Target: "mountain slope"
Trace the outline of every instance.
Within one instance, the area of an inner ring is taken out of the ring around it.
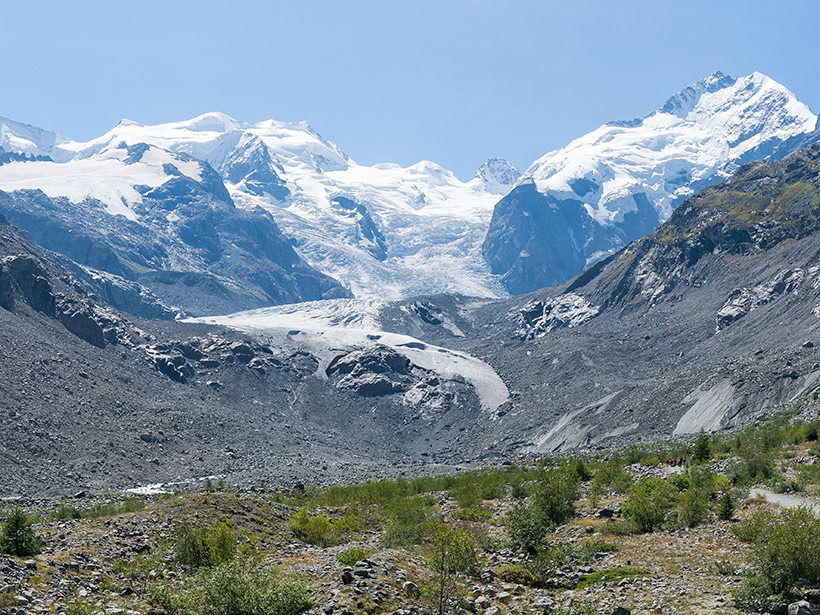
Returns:
[[[110,308],[61,267],[57,259],[19,235],[16,229],[0,217],[0,344],[4,352],[0,363],[1,471],[14,478],[3,488],[4,495],[75,492],[80,489],[122,489],[149,483],[195,481],[206,476],[225,475],[231,483],[310,484],[399,471],[403,466],[454,458],[460,444],[504,400],[494,396],[493,385],[506,397],[504,385],[485,364],[462,353],[427,345],[411,337],[361,331],[345,336],[274,327],[241,334],[227,327],[166,321],[141,321]]]
[[[385,329],[408,333],[432,343],[458,348],[486,361],[507,383],[511,397],[487,432],[491,444],[485,454],[515,451],[542,453],[650,439],[732,427],[820,388],[820,193],[820,144],[778,162],[754,162],[743,166],[734,177],[688,198],[657,231],[598,263],[565,285],[500,302],[477,305],[440,296],[425,298],[425,312],[435,314],[438,323],[455,322],[461,336],[410,309],[389,308],[383,312],[382,324]]]
[[[683,199],[702,188],[726,178],[747,161],[758,159],[777,160],[820,139],[816,116],[782,86],[758,72],[738,80],[717,72],[671,97],[662,108],[644,118],[625,122],[612,122],[537,160],[525,173],[515,188],[496,205],[482,251],[493,272],[500,275],[508,291],[519,293],[558,284],[631,241],[653,231]]]
[[[60,164],[43,160],[14,160],[0,167],[0,213],[29,233],[30,239],[76,263],[71,270],[119,307],[143,316],[172,315],[176,310],[191,314],[223,313],[280,303],[349,296],[349,292],[335,281],[309,267],[298,256],[268,213],[236,208],[221,179],[208,164],[184,154],[173,153],[143,144],[128,146],[122,143],[89,157]]]

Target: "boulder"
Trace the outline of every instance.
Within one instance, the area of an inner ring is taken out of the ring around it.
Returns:
[[[820,615],[820,605],[812,604],[804,600],[802,600],[788,605],[788,615]]]

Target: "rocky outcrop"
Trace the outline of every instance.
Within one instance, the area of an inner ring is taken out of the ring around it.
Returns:
[[[337,387],[351,389],[363,397],[371,397],[407,391],[414,381],[411,370],[412,364],[406,357],[386,346],[378,345],[368,348],[358,350],[334,359],[326,369],[327,375],[331,377],[338,376]]]
[[[551,299],[530,301],[520,311],[518,336],[524,339],[533,339],[541,337],[554,330],[562,327],[571,328],[579,326],[599,314],[599,309],[583,297],[570,292]]]
[[[7,309],[13,309],[15,290],[21,294],[23,300],[36,310],[51,316],[55,315],[55,299],[47,273],[35,257],[25,254],[6,256],[0,263],[0,304]]]
[[[770,282],[749,288],[735,289],[717,313],[716,318],[716,330],[720,331],[745,316],[751,311],[776,299],[785,293],[795,293],[806,278],[806,272],[801,269],[780,271]],[[816,276],[818,268],[814,267],[812,272],[815,284],[820,283]]]

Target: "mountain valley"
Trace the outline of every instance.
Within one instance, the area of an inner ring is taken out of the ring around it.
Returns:
[[[467,183],[435,164],[360,166],[303,123],[242,123],[217,113],[154,127],[124,121],[101,139],[80,143],[2,119],[0,180],[0,333],[4,354],[0,402],[4,447],[0,467],[21,477],[10,489],[17,495],[182,483],[218,475],[238,484],[322,484],[584,450],[732,429],[820,388],[820,242],[816,232],[820,198],[820,154],[814,116],[777,84],[759,74],[736,80],[717,74],[675,96],[658,112],[635,123],[606,125],[592,141],[645,139],[647,130],[664,132],[672,145],[643,144],[673,174],[653,194],[644,190],[656,167],[628,168],[629,157],[600,158],[583,139],[542,159],[522,175],[511,164],[493,158]],[[713,135],[698,132],[702,115],[725,120]],[[756,121],[744,132],[733,113],[740,108]],[[674,156],[702,148],[708,159]],[[578,150],[585,151],[590,168],[576,166]],[[498,258],[512,267],[496,271]]]

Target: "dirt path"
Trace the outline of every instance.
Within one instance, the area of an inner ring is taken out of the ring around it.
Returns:
[[[766,489],[758,488],[753,488],[750,492],[750,497],[757,498],[763,498],[784,508],[795,508],[802,505],[806,506],[812,510],[816,517],[820,517],[820,504],[815,500],[787,494],[779,494]]]

